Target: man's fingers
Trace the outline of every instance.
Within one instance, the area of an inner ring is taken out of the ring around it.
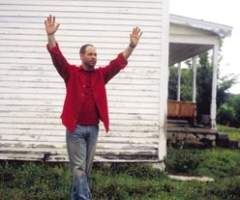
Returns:
[[[136,28],[133,28],[132,34],[134,35],[138,35],[137,36],[141,37],[142,33],[140,28],[138,27],[134,27]]]
[[[54,25],[55,22],[55,18],[56,20],[55,16],[49,15],[47,18],[47,23],[53,23]]]
[[[53,16],[52,19],[52,23],[55,23],[55,16]]]

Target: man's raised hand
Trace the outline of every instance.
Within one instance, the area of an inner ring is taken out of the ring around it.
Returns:
[[[139,41],[142,34],[141,29],[139,27],[135,27],[134,29],[133,27],[132,33],[130,35],[130,47],[135,48],[137,45]]]
[[[47,35],[54,35],[54,34],[58,29],[60,25],[60,24],[55,22],[55,16],[49,15],[45,21],[45,28]]]

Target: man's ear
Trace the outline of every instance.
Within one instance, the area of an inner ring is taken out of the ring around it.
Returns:
[[[82,59],[84,55],[83,53],[80,53],[79,56],[81,60],[82,60]]]

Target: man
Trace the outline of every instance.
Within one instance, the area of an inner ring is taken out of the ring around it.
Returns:
[[[127,65],[127,60],[137,45],[142,34],[141,30],[137,27],[135,27],[130,35],[130,43],[123,52],[119,53],[117,57],[106,66],[95,69],[97,58],[96,48],[90,44],[83,45],[80,49],[79,53],[81,61],[81,66],[70,65],[62,54],[56,41],[54,35],[58,29],[60,24],[56,23],[54,16],[49,15],[45,21],[45,28],[48,40],[47,48],[50,54],[53,64],[65,83],[66,87],[66,96],[61,117],[63,125],[66,127],[66,140],[69,159],[73,177],[73,182],[71,196],[72,200],[78,199],[83,200],[91,199],[91,193],[88,184],[88,180],[92,166],[94,156],[97,142],[99,129],[98,125],[100,119],[103,123],[107,133],[109,130],[109,125],[108,110],[105,84],[121,70]]]

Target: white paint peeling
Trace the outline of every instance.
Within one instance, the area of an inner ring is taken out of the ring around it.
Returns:
[[[39,1],[22,0],[20,3],[12,0],[3,0],[0,4],[0,53],[1,57],[0,64],[0,139],[0,159],[27,160],[41,160],[55,162],[67,162],[65,138],[65,129],[61,124],[60,116],[65,94],[65,89],[63,81],[59,76],[52,65],[50,58],[46,49],[47,40],[44,28],[44,19],[50,14],[57,15],[57,20],[62,24],[56,36],[62,51],[70,63],[79,65],[78,49],[83,43],[94,43],[99,51],[99,65],[105,65],[127,46],[129,33],[134,26],[139,26],[144,33],[140,43],[130,58],[128,67],[107,85],[107,90],[109,103],[110,123],[111,132],[106,135],[101,123],[100,132],[95,161],[133,162],[138,161],[142,162],[151,161],[155,162],[164,157],[162,149],[165,148],[164,138],[159,139],[159,134],[164,136],[164,128],[159,133],[159,126],[165,124],[158,119],[165,119],[161,116],[164,112],[159,112],[159,104],[160,82],[166,81],[162,69],[161,45],[164,41],[167,46],[167,41],[162,40],[161,30],[163,25],[159,23],[166,13],[161,0],[148,1],[144,0],[124,0],[120,2],[113,1],[49,1],[45,0]],[[159,147],[162,154],[158,157]]]

